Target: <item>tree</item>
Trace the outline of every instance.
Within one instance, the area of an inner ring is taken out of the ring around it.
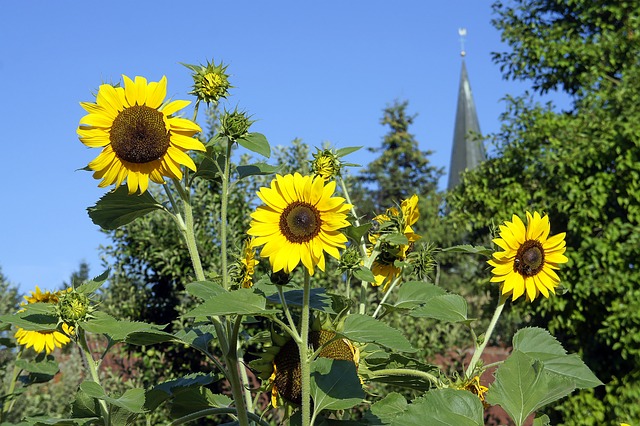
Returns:
[[[531,306],[515,305],[522,313],[532,315],[532,323],[546,326],[569,351],[577,351],[606,386],[577,393],[549,411],[553,424],[613,424],[640,418],[637,397],[640,391],[640,271],[637,266],[640,250],[640,112],[640,73],[638,69],[640,54],[640,6],[639,2],[589,1],[516,0],[508,6],[498,3],[493,6],[498,16],[494,23],[512,50],[493,55],[507,77],[531,80],[535,91],[564,90],[575,101],[570,111],[558,112],[550,105],[540,106],[527,97],[510,98],[502,130],[493,137],[497,148],[496,156],[464,176],[463,183],[450,194],[448,205],[458,226],[466,230],[472,242],[485,241],[490,229],[475,224],[509,219],[513,213],[537,210],[549,213],[554,233],[566,231],[570,263],[560,271],[567,293]]]
[[[409,102],[405,101],[397,101],[385,108],[380,124],[390,126],[390,131],[385,136],[380,147],[376,148],[368,148],[371,152],[379,154],[358,176],[357,180],[362,186],[362,200],[358,200],[361,214],[381,213],[390,207],[415,193],[424,198],[435,193],[439,178],[443,175],[443,170],[430,164],[429,157],[433,151],[421,151],[416,137],[409,132],[409,128],[413,123],[416,115],[408,115],[407,110]]]

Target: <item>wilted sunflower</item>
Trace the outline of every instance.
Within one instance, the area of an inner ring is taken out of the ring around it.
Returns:
[[[262,187],[257,194],[265,205],[259,206],[251,216],[252,220],[248,234],[254,237],[254,247],[264,246],[261,250],[261,257],[268,257],[274,272],[282,270],[288,275],[301,261],[311,276],[314,272],[315,266],[324,271],[325,267],[324,251],[338,260],[340,248],[345,248],[346,238],[339,230],[349,225],[347,214],[352,206],[341,197],[333,197],[336,186],[335,180],[326,184],[321,177],[303,176],[297,173],[283,176],[279,175],[272,181],[270,188]]]
[[[27,348],[32,347],[37,353],[44,351],[49,355],[56,347],[61,348],[70,342],[69,336],[73,331],[72,327],[69,327],[66,323],[62,323],[62,332],[55,330],[27,330],[19,327],[15,335],[18,344],[23,345]],[[43,293],[37,285],[35,292],[31,291],[31,296],[24,296],[25,301],[30,304],[35,303],[48,303],[57,304],[61,295],[64,291],[54,292],[54,293],[47,291]],[[26,306],[26,303],[21,304]]]
[[[81,106],[89,113],[81,119],[77,132],[81,141],[87,146],[102,148],[102,152],[87,166],[94,171],[93,178],[102,179],[98,187],[104,187],[114,184],[119,187],[126,179],[130,195],[139,189],[142,194],[148,188],[149,179],[160,184],[164,183],[164,176],[177,179],[182,177],[181,164],[195,171],[196,167],[193,161],[186,151],[191,150],[205,151],[204,145],[192,136],[202,130],[197,124],[187,119],[171,116],[188,105],[190,101],[176,100],[163,104],[166,94],[167,81],[165,76],[158,82],[148,82],[145,78],[137,76],[134,81],[123,75],[124,87],[115,87],[109,84],[104,84],[99,87],[95,103],[81,102]]]
[[[253,276],[255,272],[255,268],[258,262],[255,258],[255,250],[251,243],[251,239],[246,239],[243,244],[241,253],[238,255],[236,261],[231,265],[230,274],[233,281],[241,288],[249,288],[253,286]]]
[[[300,405],[302,398],[300,357],[297,344],[293,339],[272,333],[273,346],[267,349],[260,359],[251,363],[252,367],[258,370],[258,375],[264,380],[268,380],[267,389],[271,391],[271,402],[274,407],[281,406],[283,402],[287,402]],[[319,356],[336,360],[345,360],[354,362],[357,368],[359,361],[359,350],[352,342],[344,338],[334,340],[320,351]],[[308,342],[314,351],[336,337],[336,332],[328,330],[321,329],[309,331]]]
[[[410,198],[403,200],[400,206],[400,211],[395,207],[388,209],[386,214],[377,215],[373,220],[383,227],[377,232],[369,235],[369,240],[372,245],[375,245],[381,237],[383,233],[394,233],[403,234],[407,240],[407,244],[391,244],[387,242],[381,242],[379,249],[380,252],[374,261],[371,268],[376,280],[372,285],[379,286],[384,284],[383,291],[387,291],[394,278],[402,271],[394,264],[396,260],[402,261],[405,260],[408,252],[412,247],[414,242],[422,237],[415,233],[412,227],[419,219],[418,200],[418,196],[414,194]]]
[[[480,382],[479,376],[474,376],[459,387],[459,389],[463,390],[467,390],[478,396],[485,409],[491,406],[485,401],[485,395],[488,390],[486,386],[481,385]]]
[[[507,221],[500,227],[500,237],[492,241],[505,251],[493,253],[494,259],[487,261],[493,268],[491,282],[503,282],[501,289],[503,295],[512,294],[512,300],[515,300],[526,292],[526,298],[532,302],[540,293],[548,299],[550,292],[555,294],[555,287],[561,282],[555,270],[560,269],[558,265],[569,261],[564,254],[566,249],[565,232],[549,237],[550,223],[547,215],[541,217],[537,211],[532,215],[526,211],[527,227],[517,215],[513,215],[511,222]]]

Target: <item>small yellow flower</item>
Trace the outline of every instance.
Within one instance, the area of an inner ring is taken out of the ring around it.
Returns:
[[[61,326],[64,333],[56,330],[26,330],[22,328],[18,328],[15,337],[19,345],[23,345],[27,348],[31,347],[38,353],[44,351],[49,355],[56,348],[61,348],[70,342],[69,335],[73,332],[73,328],[64,323]],[[37,285],[35,292],[31,291],[31,296],[23,296],[27,303],[21,305],[36,303],[48,303],[57,304],[62,294],[67,291],[49,292],[50,291],[42,292]]]
[[[243,255],[241,259],[241,263],[243,267],[243,271],[241,282],[240,284],[242,288],[249,288],[253,286],[253,276],[255,272],[255,266],[259,263],[255,258],[255,250],[251,244],[251,240],[247,239],[243,245]]]
[[[559,284],[560,280],[555,270],[560,269],[558,265],[569,261],[564,254],[566,249],[565,232],[549,237],[550,225],[548,215],[542,216],[537,212],[532,215],[526,211],[527,227],[517,215],[513,215],[511,222],[507,221],[500,227],[500,237],[492,241],[505,251],[493,253],[493,258],[487,262],[493,267],[491,282],[502,282],[501,291],[502,295],[512,295],[512,301],[526,293],[527,300],[532,301],[541,293],[547,299],[550,292],[555,294],[555,288]]]
[[[81,119],[77,132],[82,143],[93,148],[102,148],[101,153],[87,166],[94,171],[93,177],[102,180],[98,186],[105,187],[114,184],[119,187],[126,179],[129,194],[146,192],[150,180],[160,184],[164,183],[163,176],[176,179],[182,179],[181,164],[196,171],[196,165],[186,151],[193,150],[206,151],[204,145],[192,136],[202,130],[197,124],[189,120],[172,115],[189,105],[190,101],[176,100],[163,104],[166,94],[167,80],[164,76],[160,81],[147,83],[145,78],[138,76],[133,80],[123,75],[124,87],[115,87],[109,84],[104,84],[100,86],[95,103],[81,102],[81,106],[89,113]]]
[[[346,236],[339,231],[348,225],[347,214],[352,206],[341,197],[333,197],[336,186],[335,180],[326,184],[321,177],[303,176],[297,173],[283,176],[279,175],[272,181],[270,188],[262,187],[257,194],[264,204],[258,207],[252,215],[252,220],[248,234],[254,237],[253,247],[262,247],[260,256],[269,258],[273,273],[282,270],[288,275],[300,262],[306,267],[309,274],[313,276],[316,265],[320,270],[325,271],[325,252],[336,259],[340,258],[339,249],[345,248]]]
[[[338,156],[330,149],[326,149],[324,150],[319,150],[313,155],[314,159],[311,163],[311,168],[315,176],[320,176],[326,181],[337,176],[340,176],[341,166],[341,162]]]
[[[484,407],[487,408],[490,406],[485,400],[485,395],[488,390],[488,388],[480,384],[479,376],[474,376],[459,389],[467,390],[478,396]]]

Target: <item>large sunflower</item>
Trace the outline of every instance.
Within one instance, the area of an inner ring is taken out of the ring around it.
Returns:
[[[254,247],[264,246],[261,250],[261,257],[268,257],[274,272],[283,271],[288,274],[301,262],[312,276],[316,265],[323,272],[325,268],[324,251],[336,259],[340,258],[338,248],[345,248],[346,238],[339,230],[349,225],[347,214],[352,206],[341,197],[333,197],[336,186],[335,180],[326,184],[321,177],[303,176],[297,173],[283,176],[279,175],[272,181],[270,188],[262,187],[257,194],[265,205],[259,206],[251,216],[252,220],[248,234],[254,237]]]
[[[55,330],[44,330],[46,331],[26,330],[20,327],[15,334],[18,344],[23,345],[27,348],[32,347],[37,352],[46,351],[46,354],[50,354],[56,347],[61,348],[70,342],[69,336],[73,330],[66,323],[62,323],[62,330],[65,333]],[[58,303],[61,292],[42,292],[37,285],[35,292],[31,291],[31,296],[23,296],[27,303]]]
[[[526,292],[526,298],[532,302],[540,293],[548,299],[550,292],[555,294],[555,288],[559,284],[560,280],[555,270],[559,269],[558,265],[569,261],[564,254],[566,249],[565,232],[549,237],[550,223],[547,215],[541,217],[537,211],[532,215],[526,211],[527,227],[517,215],[513,215],[511,222],[507,221],[500,227],[500,237],[493,240],[495,244],[501,247],[504,251],[494,253],[494,259],[487,261],[493,268],[491,282],[504,282],[501,288],[502,295],[511,294],[514,301]]]
[[[182,177],[181,164],[195,171],[196,165],[185,151],[192,150],[206,151],[204,145],[192,136],[202,130],[197,124],[187,119],[171,116],[188,105],[190,101],[176,100],[163,104],[166,94],[167,81],[165,76],[158,82],[148,82],[145,78],[137,76],[134,81],[123,75],[124,87],[115,87],[109,84],[101,85],[97,94],[95,103],[81,102],[81,106],[89,113],[81,119],[77,132],[81,141],[87,146],[102,148],[102,152],[89,164],[89,168],[95,171],[93,176],[101,181],[98,187],[105,187],[114,184],[119,187],[126,179],[130,195],[138,190],[142,193],[146,191],[150,179],[159,184],[164,183],[163,176],[179,179]]]
[[[373,233],[369,235],[369,241],[374,247],[384,233],[392,233],[403,234],[407,240],[407,244],[391,244],[387,242],[381,242],[378,248],[380,252],[374,261],[371,270],[375,277],[374,287],[384,284],[383,291],[387,291],[394,278],[401,272],[399,268],[394,265],[396,260],[403,261],[415,242],[422,237],[415,233],[412,227],[419,219],[418,196],[414,194],[407,199],[402,201],[399,210],[395,207],[388,209],[386,213],[377,216],[372,220],[380,226],[380,232]]]

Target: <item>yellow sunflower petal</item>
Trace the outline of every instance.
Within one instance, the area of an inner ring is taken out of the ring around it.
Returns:
[[[166,96],[167,81],[166,76],[163,76],[158,83],[153,82],[148,85],[147,90],[146,105],[152,108],[156,109],[160,107]],[[168,115],[170,113],[165,113]]]

